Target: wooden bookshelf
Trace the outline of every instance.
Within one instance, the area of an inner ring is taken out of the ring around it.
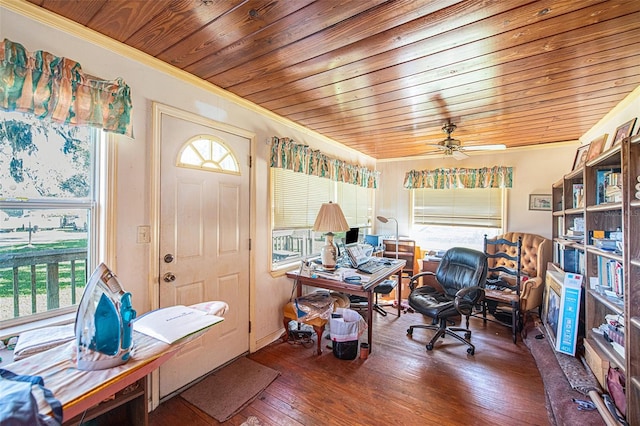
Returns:
[[[618,368],[625,373],[627,384],[626,394],[627,406],[626,419],[629,424],[640,424],[640,354],[637,349],[640,345],[640,238],[640,190],[636,187],[640,182],[640,135],[634,135],[624,140],[576,170],[572,170],[552,186],[553,207],[552,218],[554,249],[554,263],[559,266],[563,264],[568,250],[576,250],[582,257],[584,264],[582,270],[572,271],[584,274],[584,309],[582,315],[584,326],[584,339],[603,356],[610,366]],[[605,323],[605,315],[617,315],[624,326],[624,346],[618,349],[601,333],[596,331]],[[610,265],[622,265],[622,282],[617,292],[611,290],[605,291],[615,275],[606,274],[610,267],[603,267],[608,261]],[[584,237],[582,241],[566,238],[577,221],[584,220]],[[619,231],[624,245],[622,251],[603,249],[602,244],[616,238]],[[578,184],[582,186],[583,205],[575,205],[575,189]],[[609,184],[618,186],[612,190]]]

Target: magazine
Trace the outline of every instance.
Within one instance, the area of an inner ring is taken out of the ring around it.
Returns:
[[[181,339],[192,334],[208,328],[222,321],[223,317],[208,314],[204,311],[181,305],[171,306],[172,307],[163,308],[149,312],[138,318],[134,321],[133,326],[134,330],[167,343],[172,344]]]

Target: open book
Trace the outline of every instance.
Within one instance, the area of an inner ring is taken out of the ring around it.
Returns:
[[[136,319],[133,324],[134,330],[162,341],[171,344],[185,337],[210,327],[222,321],[223,317],[208,314],[204,311],[181,305],[178,305],[151,311]]]

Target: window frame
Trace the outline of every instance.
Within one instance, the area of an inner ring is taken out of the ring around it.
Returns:
[[[92,127],[90,133],[93,160],[90,170],[90,174],[92,193],[87,200],[71,199],[30,199],[18,201],[14,199],[0,200],[0,209],[14,208],[23,209],[87,209],[90,218],[87,230],[87,259],[86,268],[87,278],[100,262],[108,262],[115,259],[115,233],[110,231],[116,227],[114,223],[115,201],[115,165],[116,149],[114,135]],[[23,331],[29,329],[46,325],[65,323],[71,322],[77,310],[80,299],[76,299],[76,304],[0,321],[3,331],[2,336],[10,336],[17,330]],[[3,117],[10,115],[34,115],[27,113],[21,113],[0,111]],[[46,125],[48,120],[43,120]]]
[[[315,256],[320,254],[320,249],[324,242],[323,233],[315,232],[311,230],[318,211],[308,212],[305,207],[306,225],[284,229],[276,229],[276,221],[274,209],[276,208],[276,173],[280,172],[287,173],[293,173],[297,176],[304,177],[308,181],[301,198],[305,198],[308,191],[313,190],[313,186],[308,184],[309,179],[322,179],[321,184],[329,187],[328,199],[322,199],[322,202],[334,202],[343,207],[340,202],[344,192],[345,185],[352,185],[364,191],[370,191],[369,197],[369,204],[366,208],[367,212],[362,216],[356,202],[355,215],[355,223],[349,223],[350,227],[360,227],[360,234],[366,234],[372,225],[373,210],[375,205],[375,189],[362,187],[348,183],[335,181],[325,178],[292,171],[271,166],[269,173],[269,191],[270,199],[268,239],[269,245],[268,258],[270,271],[277,274],[292,269],[300,264],[301,259]],[[308,232],[312,248],[311,252],[306,255],[296,257],[291,260],[277,263],[273,261],[274,251],[274,234],[278,231],[288,232],[295,231]],[[351,211],[343,211],[346,217],[351,217]],[[317,246],[317,251],[312,250]]]

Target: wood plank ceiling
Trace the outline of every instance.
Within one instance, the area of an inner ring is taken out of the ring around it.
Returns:
[[[28,0],[30,2],[126,44],[210,82],[376,159],[422,156],[439,150],[432,145],[444,140],[443,124],[450,120],[458,126],[453,135],[465,147],[500,143],[513,147],[576,140],[640,84],[640,1],[555,0],[541,1],[507,0],[485,1],[423,0],[91,0]]]

